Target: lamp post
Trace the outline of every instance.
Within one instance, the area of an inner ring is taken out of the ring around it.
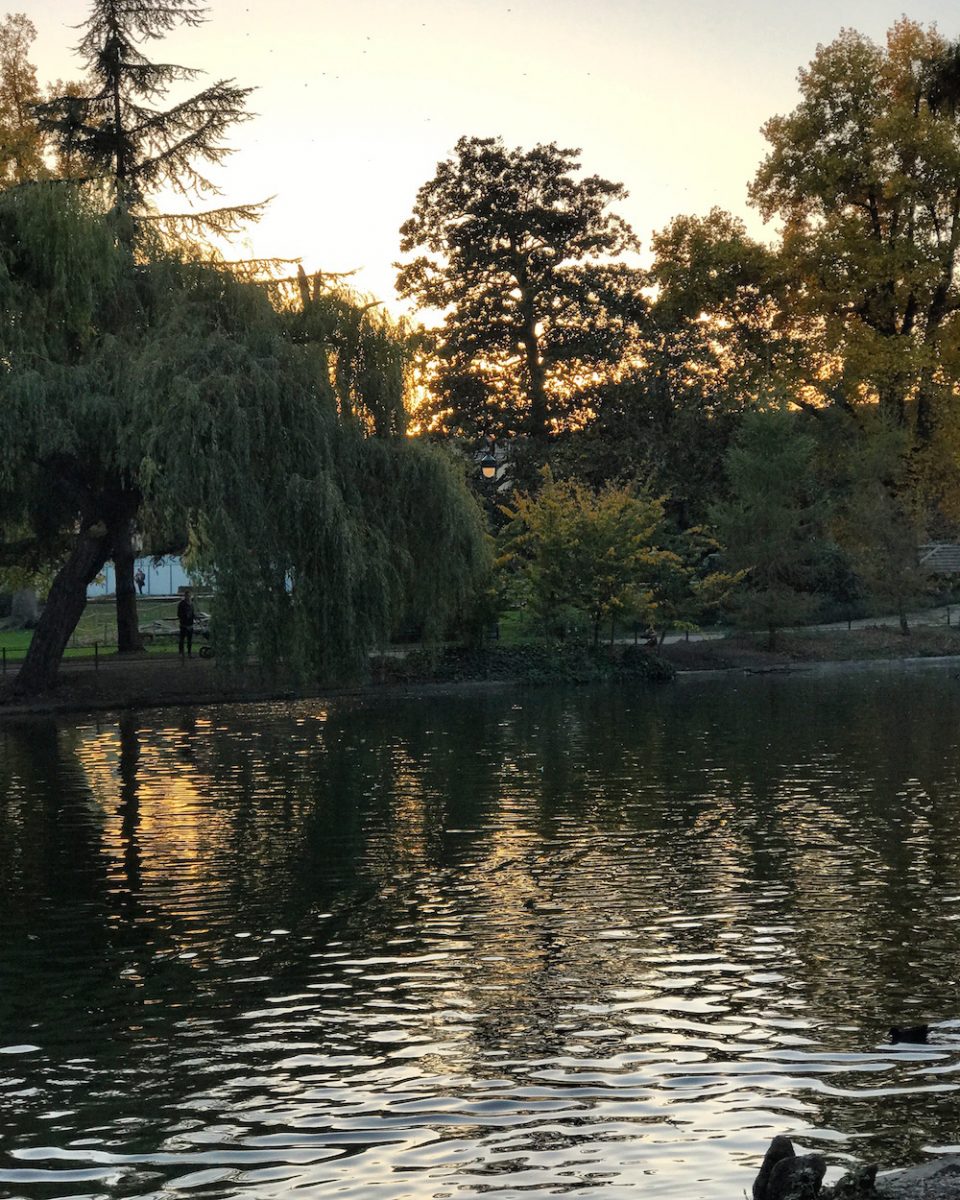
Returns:
[[[496,478],[498,469],[498,463],[493,454],[487,452],[480,460],[480,471],[483,478],[488,481],[492,481]]]
[[[486,481],[492,482],[498,479],[506,457],[504,449],[498,446],[496,436],[492,433],[486,433],[483,438],[482,442],[475,455],[475,460],[479,466],[481,477]]]
[[[478,490],[491,530],[497,530],[503,523],[500,503],[510,491],[509,468],[509,444],[499,443],[493,433],[487,433],[474,454],[474,461],[479,477],[479,486]]]

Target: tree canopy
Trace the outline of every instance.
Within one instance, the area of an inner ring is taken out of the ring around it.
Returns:
[[[542,440],[570,409],[580,378],[617,361],[643,308],[634,271],[616,257],[638,246],[630,227],[608,207],[627,195],[623,186],[594,175],[577,178],[580,151],[547,144],[509,150],[499,138],[464,137],[418,193],[412,216],[401,228],[401,250],[412,257],[399,266],[398,293],[444,316],[434,341],[438,364],[436,422],[443,428],[478,436],[489,428],[499,435],[521,432]]]
[[[189,240],[202,232],[233,232],[242,219],[256,216],[256,208],[223,208],[205,213],[158,214],[150,205],[150,192],[166,183],[186,197],[215,193],[217,189],[197,165],[217,163],[229,152],[222,141],[228,127],[249,117],[245,107],[250,90],[222,80],[166,109],[158,106],[173,86],[193,79],[199,72],[187,67],[150,61],[140,47],[180,25],[195,26],[204,19],[204,10],[196,0],[94,0],[77,50],[88,72],[84,84],[34,106],[41,128],[59,149],[61,162],[71,164],[71,174],[103,183],[112,199],[115,237],[134,254],[146,253],[140,243],[160,233],[168,239]],[[120,653],[141,650],[134,575],[135,547],[138,535],[135,506],[131,511],[126,536],[114,535],[112,553],[115,568],[118,646]],[[174,545],[154,546],[154,552],[179,548]],[[122,322],[129,314],[118,308],[116,318]]]
[[[30,48],[36,36],[36,28],[24,13],[7,13],[0,23],[0,187],[36,178],[43,171],[43,140],[35,115],[34,106],[40,102],[41,96],[35,69],[29,58]]]
[[[802,621],[815,610],[817,583],[826,548],[827,505],[814,468],[816,440],[800,426],[796,413],[783,408],[753,411],[746,417],[725,459],[731,493],[712,512],[728,569],[744,574],[745,585],[734,599],[733,614],[749,628],[766,627],[772,647],[778,627]]]
[[[435,630],[443,626],[470,593],[487,560],[479,514],[456,468],[443,452],[395,438],[367,437],[358,421],[341,419],[323,355],[314,343],[297,343],[262,288],[159,245],[133,259],[114,237],[112,221],[89,188],[52,182],[0,193],[0,286],[8,319],[0,330],[4,401],[0,409],[0,515],[5,529],[29,527],[38,539],[55,533],[67,552],[17,682],[24,692],[48,687],[85,600],[86,587],[112,553],[134,514],[147,535],[175,528],[191,531],[196,556],[215,580],[218,637],[224,654],[330,673],[358,666],[368,648],[410,610]]]
[[[200,73],[193,68],[149,60],[141,48],[144,43],[160,38],[179,25],[196,26],[205,19],[205,7],[197,0],[93,0],[77,50],[87,71],[84,89],[51,98],[36,107],[42,126],[70,158],[86,165],[89,176],[109,181],[119,210],[145,217],[144,206],[153,191],[165,184],[185,197],[217,195],[218,189],[200,167],[220,162],[230,151],[222,142],[228,128],[251,117],[245,105],[252,89],[236,86],[233,80],[218,81],[167,108],[158,107],[173,86],[193,80]],[[238,221],[254,215],[255,205],[200,214],[192,212],[166,218],[168,229],[229,231],[236,228]]]
[[[771,148],[752,185],[752,196],[765,217],[783,220],[782,263],[790,284],[793,317],[798,323],[807,357],[804,382],[807,403],[838,403],[848,407],[876,400],[891,423],[913,425],[921,443],[932,439],[949,385],[940,367],[960,337],[960,294],[956,259],[960,240],[960,125],[948,100],[954,51],[939,32],[904,18],[891,27],[884,47],[847,28],[799,73],[801,101],[791,114],[771,118],[763,129]]]
[[[608,480],[642,479],[667,497],[667,508],[684,528],[706,520],[709,507],[725,489],[723,458],[745,412],[764,402],[783,370],[778,351],[776,254],[749,237],[742,221],[715,208],[704,217],[679,216],[651,238],[653,260],[646,277],[654,289],[628,355],[613,378],[602,378],[584,390],[581,403],[592,415],[584,427],[563,438],[554,457],[558,464],[598,486]]]
[[[588,621],[596,645],[603,624],[608,624],[612,638],[617,623],[632,622],[661,629],[689,628],[724,597],[739,577],[714,571],[706,563],[715,543],[700,530],[680,531],[670,529],[662,499],[634,485],[620,486],[610,484],[594,489],[574,479],[556,479],[548,467],[542,470],[542,485],[536,493],[519,492],[507,512],[509,520],[500,537],[500,562],[517,600],[548,634],[562,633],[569,622]]]

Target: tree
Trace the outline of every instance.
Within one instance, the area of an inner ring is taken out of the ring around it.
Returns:
[[[774,646],[778,629],[806,618],[816,606],[815,585],[825,546],[826,507],[813,468],[816,441],[799,427],[797,414],[780,408],[748,414],[726,458],[730,497],[714,507],[713,519],[724,554],[725,566],[731,571],[745,573],[743,582],[731,601],[737,621],[750,628],[767,628],[770,648]]]
[[[623,186],[593,175],[578,179],[579,151],[542,143],[529,150],[506,148],[501,139],[466,137],[459,139],[452,158],[439,163],[435,176],[419,189],[412,217],[401,227],[401,252],[416,255],[399,266],[398,293],[444,315],[434,343],[440,365],[434,416],[442,427],[477,437],[491,428],[499,435],[523,431],[542,443],[565,414],[585,379],[618,361],[642,307],[637,272],[613,259],[638,245],[627,223],[607,209],[627,195]]]
[[[783,373],[783,354],[775,324],[779,312],[776,256],[748,236],[742,222],[717,208],[704,217],[680,216],[652,238],[654,257],[648,277],[657,288],[637,337],[633,353],[616,378],[600,381],[585,397],[594,419],[570,436],[561,458],[574,473],[597,486],[613,478],[624,481],[640,474],[667,497],[667,508],[682,528],[706,521],[709,507],[724,491],[723,458],[744,413],[762,403]]]
[[[15,187],[51,175],[50,148],[36,115],[36,105],[42,100],[35,68],[28,55],[37,31],[24,13],[6,14],[0,24],[0,189]],[[63,550],[62,541],[47,542],[42,553],[36,540],[27,536],[27,530],[16,531],[30,547],[19,560],[0,563],[0,586],[13,593],[11,620],[17,628],[33,628],[39,612],[38,588],[47,588],[52,577],[51,564]],[[62,160],[55,163],[58,173],[71,174],[70,165]],[[63,91],[69,90],[72,85],[63,85]]]
[[[574,480],[555,480],[547,468],[538,494],[520,493],[514,501],[504,539],[504,561],[515,573],[523,600],[547,631],[553,631],[574,616],[589,620],[596,646],[603,623],[629,617],[649,621],[655,605],[652,582],[668,553],[657,547],[657,536],[664,518],[662,501],[631,488],[610,486],[595,491]]]
[[[311,277],[298,265],[294,300],[291,307],[290,280],[282,281],[275,290],[291,314],[289,331],[296,342],[317,346],[336,396],[342,420],[356,419],[367,432],[384,437],[404,435],[407,427],[406,374],[412,354],[412,342],[405,324],[393,322],[383,310],[381,303],[356,296],[337,279],[318,272]]]
[[[949,98],[955,85],[956,52],[937,31],[903,18],[889,30],[885,48],[849,29],[828,46],[820,46],[811,64],[799,73],[801,101],[792,114],[771,118],[763,129],[771,148],[756,177],[750,194],[765,216],[783,220],[782,256],[795,321],[803,329],[808,352],[803,390],[795,396],[812,407],[829,403],[855,410],[864,402],[878,402],[886,421],[912,426],[921,447],[933,441],[941,405],[952,402],[956,386],[941,371],[944,349],[960,337],[960,277],[956,267],[960,235],[960,124]]]
[[[54,182],[0,193],[0,289],[6,319],[0,326],[4,403],[0,409],[0,523],[4,529],[29,530],[35,546],[61,539],[65,553],[15,687],[23,695],[51,687],[66,643],[86,603],[86,587],[127,536],[133,519],[149,538],[172,528],[189,531],[197,560],[215,584],[215,622],[220,653],[239,663],[254,655],[266,667],[281,664],[315,677],[359,668],[367,652],[405,612],[415,611],[429,631],[439,632],[469,598],[487,566],[481,518],[454,463],[443,453],[398,437],[366,437],[359,420],[342,420],[322,354],[289,336],[289,316],[271,305],[264,290],[216,266],[143,239],[135,259],[115,236],[114,215],[103,210],[98,190]],[[20,540],[6,549],[21,557],[30,547]],[[137,313],[137,320],[117,321],[117,311]]]
[[[166,109],[157,106],[174,85],[191,80],[198,74],[192,68],[150,61],[139,48],[146,41],[158,39],[178,25],[197,26],[205,17],[199,0],[93,0],[78,51],[88,71],[90,90],[78,95],[74,90],[36,106],[42,128],[54,138],[64,157],[85,166],[90,176],[107,181],[112,197],[117,239],[134,254],[147,229],[156,224],[169,236],[194,235],[199,232],[232,232],[241,220],[255,216],[255,206],[221,208],[207,213],[158,214],[149,207],[149,195],[165,183],[185,197],[215,194],[218,189],[196,164],[216,164],[229,153],[222,140],[228,127],[251,116],[245,107],[250,91],[223,79]],[[136,501],[131,499],[131,514],[126,536],[112,538],[116,584],[118,649],[123,652],[141,649],[134,578]],[[117,321],[137,320],[136,310],[116,313]]]
[[[706,528],[697,526],[681,530],[671,529],[667,526],[661,536],[661,548],[667,552],[661,558],[654,582],[655,604],[650,623],[659,633],[661,645],[668,632],[677,630],[688,632],[698,628],[702,621],[717,610],[746,577],[747,571],[729,572],[715,569],[721,546]]]
[[[898,614],[901,633],[909,633],[908,606],[931,592],[932,578],[919,562],[918,548],[923,539],[923,515],[916,488],[909,476],[909,457],[905,452],[906,430],[886,427],[875,417],[868,437],[834,445],[834,469],[841,494],[834,527],[838,543],[845,549],[852,567],[869,596],[888,610],[892,607]]]
[[[219,190],[196,164],[218,164],[231,152],[222,142],[230,126],[252,118],[245,105],[252,89],[237,87],[232,80],[221,80],[164,110],[155,105],[174,85],[197,78],[197,69],[150,61],[138,48],[143,42],[158,39],[181,23],[194,28],[206,18],[200,0],[91,0],[91,14],[83,26],[84,33],[77,50],[87,69],[91,90],[79,96],[71,93],[49,99],[36,108],[43,126],[61,146],[87,164],[91,176],[108,180],[118,215],[130,219],[121,223],[120,236],[134,241],[138,223],[161,221],[167,229],[231,231],[258,206],[235,206],[206,212],[159,215],[148,208],[150,194],[166,183],[186,199],[217,194]]]
[[[38,177],[43,172],[43,140],[33,108],[41,99],[35,68],[29,60],[29,50],[36,36],[36,28],[24,13],[8,14],[0,22],[0,187],[20,183]]]
[[[922,80],[923,97],[934,114],[944,112],[955,118],[960,107],[960,38],[950,44],[944,45],[936,55],[925,64],[926,68]]]

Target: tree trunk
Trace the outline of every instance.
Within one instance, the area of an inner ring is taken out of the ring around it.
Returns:
[[[935,427],[932,398],[928,386],[923,382],[918,389],[916,403],[916,442],[923,447],[928,447],[934,439]]]
[[[41,693],[54,686],[64,650],[85,608],[87,587],[102,569],[110,554],[110,539],[105,527],[98,523],[80,534],[66,562],[55,578],[23,664],[14,680],[12,691],[16,697],[30,697]]]
[[[544,442],[548,435],[548,415],[545,383],[546,373],[541,357],[536,318],[532,298],[525,295],[521,303],[524,322],[521,338],[524,350],[528,376],[528,399],[530,404],[528,423],[530,437],[535,441]]]
[[[898,428],[902,428],[906,422],[905,385],[899,380],[885,383],[878,388],[879,411],[889,424]]]
[[[133,521],[124,519],[115,534],[113,558],[115,569],[117,633],[118,639],[118,653],[141,652],[144,647],[140,636],[135,577],[135,553],[133,545]]]

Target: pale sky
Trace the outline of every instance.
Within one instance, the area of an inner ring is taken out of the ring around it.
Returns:
[[[502,136],[510,147],[549,141],[582,149],[583,169],[624,183],[631,195],[619,208],[647,247],[651,233],[680,213],[705,213],[715,204],[745,218],[755,235],[764,235],[760,218],[747,206],[746,189],[765,151],[760,126],[769,116],[792,109],[797,101],[796,70],[846,25],[879,40],[904,10],[905,0],[726,0],[318,0],[211,0],[206,26],[180,31],[146,49],[149,57],[202,68],[210,76],[257,88],[250,104],[258,118],[235,129],[229,140],[236,151],[216,176],[229,202],[276,198],[239,253],[302,258],[307,270],[341,271],[359,268],[354,284],[395,306],[393,262],[399,257],[398,227],[410,215],[416,192],[462,135]],[[32,54],[41,81],[78,76],[75,28],[89,12],[86,0],[10,0],[11,11],[26,11],[39,30]],[[960,11],[955,0],[914,0],[905,15],[937,26],[951,39],[960,34]]]

